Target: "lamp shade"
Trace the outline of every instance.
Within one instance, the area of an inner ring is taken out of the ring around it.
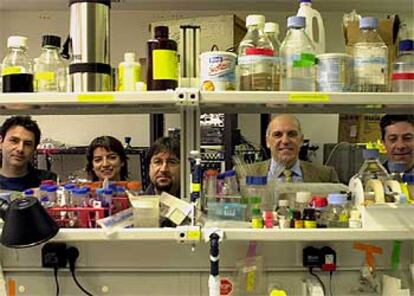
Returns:
[[[26,198],[17,199],[11,202],[3,215],[4,223],[1,235],[1,242],[4,246],[14,248],[24,248],[40,244],[50,239],[56,235],[59,229],[59,227],[56,222],[52,219],[37,199],[32,197],[24,197]]]

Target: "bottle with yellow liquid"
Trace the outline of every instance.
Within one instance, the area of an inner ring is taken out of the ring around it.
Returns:
[[[124,61],[119,64],[118,69],[118,91],[137,91],[137,82],[141,81],[141,67],[140,63],[136,61],[136,56],[134,52],[126,52],[124,55]]]

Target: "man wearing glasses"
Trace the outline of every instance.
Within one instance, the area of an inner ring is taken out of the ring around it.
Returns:
[[[180,196],[180,147],[178,139],[170,137],[162,137],[155,141],[149,150],[148,156],[150,184],[145,191],[145,195],[161,194],[162,192],[166,192],[179,198]]]

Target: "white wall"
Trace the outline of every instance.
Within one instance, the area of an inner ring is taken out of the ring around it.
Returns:
[[[101,134],[111,134],[121,138],[126,135],[132,135],[134,144],[139,146],[148,145],[149,138],[148,115],[127,115],[111,116],[110,125],[107,116],[94,116],[38,116],[45,137],[51,137],[57,140],[72,144],[88,144],[92,137]],[[199,15],[219,15],[233,12],[216,11],[128,11],[112,10],[111,15],[111,64],[115,65],[120,62],[125,51],[133,50],[137,52],[138,57],[145,57],[145,42],[151,36],[147,29],[150,22],[166,19],[192,17]],[[29,53],[32,58],[39,55],[42,34],[47,33],[59,34],[63,38],[67,36],[69,27],[69,10],[65,11],[0,11],[0,56],[4,56],[6,49],[6,38],[11,35],[18,34],[28,37]],[[306,137],[318,144],[329,142],[336,142],[338,115],[299,115],[305,129]],[[344,52],[344,44],[341,24],[343,12],[323,12],[325,22],[327,45],[327,52]],[[239,121],[243,134],[252,141],[256,143],[260,142],[258,115],[241,115]],[[294,14],[294,11],[282,12],[238,11],[237,13],[243,20],[249,13],[263,13],[267,19],[278,22],[281,28],[281,40],[285,33],[285,27],[286,17]],[[179,115],[168,115],[166,122],[167,128],[179,125]],[[323,134],[317,132],[322,125],[325,129]],[[88,126],[87,130],[82,128],[82,134],[77,127]],[[404,20],[404,15],[400,15]],[[326,127],[330,127],[327,131]]]

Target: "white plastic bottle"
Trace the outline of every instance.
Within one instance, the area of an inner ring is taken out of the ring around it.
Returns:
[[[271,90],[277,91],[279,90],[280,72],[280,61],[279,56],[280,44],[281,46],[279,39],[279,26],[277,23],[271,22],[266,22],[264,28],[264,32],[272,44],[274,49],[274,55],[273,76],[273,89]]]
[[[137,63],[135,53],[131,52],[126,52],[124,55],[124,61],[119,64],[118,69],[118,91],[136,91],[137,87],[136,86],[137,82],[141,81],[141,66],[138,61]]]
[[[27,53],[27,38],[20,36],[10,36],[7,41],[8,52],[3,60],[2,67],[2,92],[33,92],[33,68],[31,60]]]
[[[280,48],[280,91],[315,91],[316,87],[315,77],[316,71],[315,65],[316,61],[315,56],[315,52],[313,44],[305,32],[305,18],[300,16],[293,16],[288,18],[288,32]]]
[[[399,44],[399,54],[397,60],[393,63],[392,80],[392,92],[407,92],[414,93],[414,41],[410,39],[405,40],[401,40]]]
[[[249,15],[246,19],[246,25],[248,30],[245,36],[239,45],[238,54],[238,89],[245,91],[270,91],[273,87],[273,80],[274,50],[272,44],[263,31],[265,22],[265,17],[262,15]]]
[[[302,16],[306,18],[306,26],[305,30],[308,36],[312,41],[314,45],[316,54],[320,54],[325,53],[325,33],[323,20],[320,14],[316,9],[312,8],[312,0],[300,0],[300,7],[298,11],[297,16]],[[315,24],[318,25],[316,29],[312,26]]]
[[[42,49],[39,58],[35,59],[35,63],[34,67],[35,71],[35,91],[40,92],[62,92],[66,91],[66,69],[64,61],[61,58],[59,52],[61,40],[59,36],[49,35],[44,35],[42,38]]]
[[[361,92],[384,92],[388,90],[388,48],[377,32],[378,22],[377,18],[371,17],[363,17],[360,21],[360,27],[361,33],[357,41],[353,46],[354,68],[355,90]]]

